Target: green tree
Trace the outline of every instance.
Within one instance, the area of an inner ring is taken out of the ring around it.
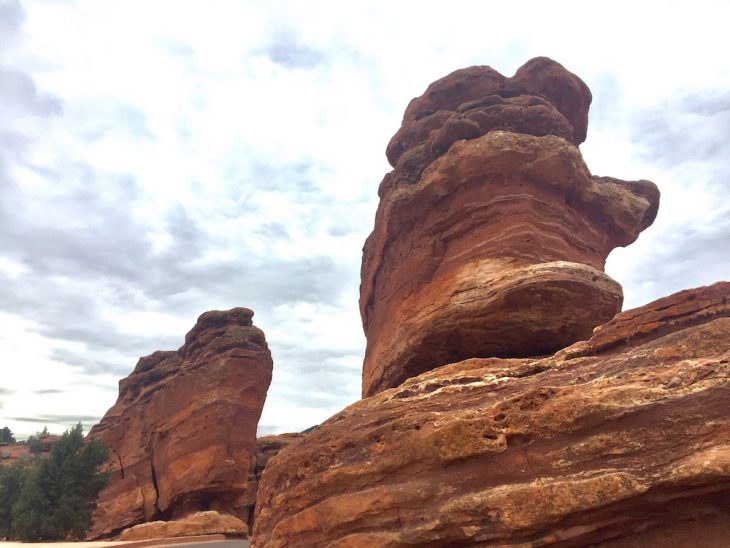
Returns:
[[[29,461],[21,459],[8,467],[0,467],[0,539],[5,538],[9,538],[13,535],[12,518],[12,508],[19,498],[29,472]]]
[[[7,427],[3,427],[0,431],[0,442],[11,443],[16,443],[16,440],[11,430]]]
[[[91,518],[98,494],[108,482],[108,473],[102,469],[109,455],[106,448],[98,439],[84,443],[83,428],[79,425],[64,433],[60,440],[54,444],[49,458],[36,460],[25,479],[19,496],[12,507],[12,535],[24,541],[55,540],[63,539],[70,535],[82,540],[91,524]]]
[[[31,453],[38,453],[42,451],[43,445],[42,439],[50,435],[48,431],[47,427],[44,426],[43,430],[35,434],[30,436],[26,441]]]

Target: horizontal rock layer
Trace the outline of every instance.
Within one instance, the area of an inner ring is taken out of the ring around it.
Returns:
[[[129,526],[147,521],[175,519],[195,511],[218,510],[235,515],[245,514],[244,496],[247,488],[250,459],[255,450],[256,430],[272,374],[272,361],[263,332],[252,324],[252,311],[243,307],[224,312],[214,311],[203,313],[185,339],[185,344],[177,351],[157,352],[141,359],[130,376],[120,382],[120,393],[116,403],[90,432],[90,436],[107,443],[115,473],[109,485],[100,495],[90,537],[110,536]]]
[[[154,521],[137,525],[123,531],[119,538],[122,542],[195,536],[221,534],[228,536],[245,538],[248,534],[248,529],[246,524],[236,517],[226,514],[222,514],[216,511],[200,511],[173,521]]]
[[[698,531],[704,546],[718,546],[730,523],[727,512],[730,494],[730,282],[678,293],[640,308],[620,314],[589,338],[544,359],[470,359],[430,371],[353,405],[329,419],[297,445],[279,453],[264,470],[259,489],[254,535],[255,547],[357,547],[531,545],[583,546],[611,539],[611,546],[638,546],[650,541],[662,546],[689,546],[686,531]]]
[[[363,396],[369,396],[428,369],[470,357],[521,357],[548,354],[585,337],[620,310],[623,296],[620,286],[602,272],[609,251],[633,242],[642,230],[654,222],[660,194],[653,183],[592,176],[575,145],[555,135],[541,137],[495,130],[480,137],[455,143],[424,171],[416,183],[394,187],[380,202],[373,232],[364,245],[360,304],[367,344],[363,373]]]

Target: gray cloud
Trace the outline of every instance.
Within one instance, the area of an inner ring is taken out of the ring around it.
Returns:
[[[77,106],[74,115],[73,124],[80,137],[87,141],[93,141],[98,140],[110,133],[125,133],[133,138],[143,140],[151,140],[153,136],[148,126],[146,114],[131,104],[105,99],[97,99],[95,100],[88,100],[82,104]]]
[[[17,70],[3,69],[0,72],[0,97],[4,98],[3,105],[0,109],[0,120],[16,116],[19,112],[36,116],[45,117],[62,113],[61,105],[58,100],[47,96],[42,96],[38,94],[36,87],[31,77],[25,73]]]
[[[0,34],[6,44],[15,40],[20,29],[25,20],[25,13],[19,0],[3,0],[0,4]]]
[[[40,389],[42,390],[38,390],[34,391],[35,394],[44,395],[59,394],[65,392],[61,389]]]
[[[139,339],[136,344],[127,349],[125,344],[130,338],[125,336],[119,336],[114,342],[116,347],[125,347],[127,354],[121,354],[119,348],[113,348],[119,353],[116,361],[100,356],[102,346],[95,342],[97,334],[93,332],[86,335],[86,341],[95,341],[89,344],[96,352],[74,351],[57,348],[52,349],[49,355],[49,359],[79,368],[87,374],[114,374],[120,377],[128,375],[132,370],[136,362],[132,360],[135,353],[140,357],[151,353],[157,349],[151,348],[156,344],[162,345],[161,349],[171,349],[180,340],[170,341],[156,334],[140,343]],[[172,344],[165,345],[166,341]]]
[[[99,422],[101,418],[96,416],[88,415],[41,414],[36,416],[26,417],[8,417],[9,420],[30,424],[34,424],[46,426],[50,426],[49,430],[52,432],[58,430],[52,426],[62,426],[66,428],[71,428],[80,422],[84,429],[87,433],[91,427]],[[26,433],[18,433],[15,437],[27,437]]]
[[[668,233],[657,239],[656,243],[641,259],[641,267],[635,269],[634,281],[639,284],[657,284],[663,296],[685,288],[714,283],[719,280],[727,279],[730,271],[730,249],[727,244],[730,240],[730,209],[713,218],[707,220],[706,226],[685,227],[683,233]]]
[[[730,154],[730,143],[727,139],[730,129],[730,92],[712,94],[704,93],[692,94],[677,98],[672,102],[641,113],[636,117],[633,134],[633,140],[640,148],[641,157],[665,167],[669,167],[690,162],[707,162],[724,161]]]
[[[4,181],[0,237],[1,254],[23,264],[30,271],[18,280],[5,279],[0,288],[0,310],[20,315],[37,323],[39,332],[48,338],[85,343],[84,351],[54,350],[51,359],[81,368],[84,372],[126,374],[138,357],[159,349],[174,349],[182,344],[183,332],[176,339],[153,333],[141,337],[125,334],[105,316],[107,305],[126,310],[159,310],[194,318],[207,309],[245,305],[260,311],[295,302],[336,303],[345,289],[352,286],[357,273],[353,266],[322,254],[301,258],[282,258],[249,250],[245,233],[226,259],[208,259],[210,252],[230,247],[231,243],[209,233],[194,212],[177,205],[169,210],[163,222],[171,243],[162,252],[156,252],[149,237],[151,228],[133,215],[143,196],[134,178],[100,172],[89,165],[69,164],[60,172],[37,170],[39,177],[56,182],[62,193],[48,198],[28,193],[24,186],[6,177]],[[273,166],[258,164],[253,180],[278,189],[289,199],[304,201],[306,195],[316,196],[309,164]],[[251,234],[270,241],[289,237],[287,227],[279,221],[253,225]],[[314,225],[325,221],[332,201],[315,198],[309,218],[302,219]],[[247,215],[244,208],[237,215]]]
[[[278,32],[271,42],[264,50],[264,54],[268,56],[272,61],[289,69],[311,69],[326,62],[327,57],[324,52],[301,43],[296,36],[288,32]]]
[[[335,410],[358,398],[360,386],[359,382],[362,354],[359,349],[347,350],[340,350],[309,348],[299,345],[278,344],[272,350],[276,368],[283,369],[291,380],[284,386],[278,387],[278,397],[283,398],[301,409],[326,407]],[[315,392],[317,397],[312,397]]]
[[[11,390],[6,388],[0,387],[0,397],[4,396],[8,396],[14,393],[15,392]],[[2,409],[4,405],[2,401],[0,399],[0,409]]]

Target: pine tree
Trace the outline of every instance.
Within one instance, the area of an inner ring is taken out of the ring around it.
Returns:
[[[11,443],[16,443],[16,440],[11,430],[7,427],[3,427],[0,431],[0,442]]]
[[[24,541],[59,540],[71,535],[79,539],[83,539],[91,524],[91,518],[98,494],[108,482],[108,473],[101,470],[109,456],[106,448],[98,439],[84,443],[83,428],[79,425],[64,433],[60,440],[54,444],[49,458],[40,458],[26,474],[20,493],[12,507],[12,522],[11,535]]]

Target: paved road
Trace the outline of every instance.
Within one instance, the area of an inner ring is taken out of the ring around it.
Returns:
[[[192,543],[177,544],[163,545],[166,546],[177,546],[181,548],[249,548],[249,540],[223,540],[221,541],[198,542]],[[153,548],[163,548],[162,546]]]

